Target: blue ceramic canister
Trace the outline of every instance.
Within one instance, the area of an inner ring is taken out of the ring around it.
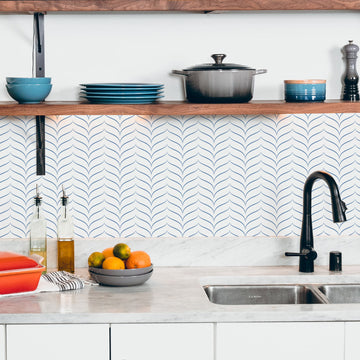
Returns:
[[[311,80],[284,80],[285,98],[286,102],[315,102],[324,101],[326,97],[326,80],[309,79]]]

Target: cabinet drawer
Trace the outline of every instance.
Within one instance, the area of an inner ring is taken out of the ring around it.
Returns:
[[[105,324],[54,324],[44,325],[7,325],[7,360],[21,360],[19,359],[34,360],[44,359],[53,360],[77,360],[81,359],[92,360],[109,360],[109,325]]]
[[[206,360],[213,359],[213,324],[116,324],[111,326],[111,358],[115,360],[182,360],[187,359]]]
[[[296,323],[250,323],[218,324],[217,328],[216,345],[216,360],[223,360],[235,359],[261,360],[268,359],[275,360],[317,360],[321,359],[332,360],[339,360],[344,359],[344,323],[332,322],[308,322]]]
[[[5,336],[5,325],[0,325],[0,360],[5,360],[6,358],[6,354],[5,352],[6,348],[5,343],[6,345]]]

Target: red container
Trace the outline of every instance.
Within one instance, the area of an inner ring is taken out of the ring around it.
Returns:
[[[26,256],[9,252],[0,252],[0,294],[6,294],[32,291],[37,288],[42,273],[45,269],[45,267],[39,264],[34,260]]]

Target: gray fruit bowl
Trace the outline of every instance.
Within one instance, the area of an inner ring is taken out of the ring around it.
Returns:
[[[153,264],[148,267],[132,269],[114,270],[105,269],[101,268],[89,267],[89,272],[90,272],[101,275],[112,276],[129,276],[140,275],[145,274],[153,270]]]
[[[92,272],[89,268],[89,272],[92,278],[97,282],[102,285],[117,287],[133,286],[140,285],[144,283],[152,276],[153,270],[144,274],[139,275],[125,276],[103,275]]]

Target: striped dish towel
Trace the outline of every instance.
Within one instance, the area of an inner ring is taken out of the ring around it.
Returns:
[[[37,289],[33,291],[17,293],[3,294],[0,295],[0,299],[4,297],[12,296],[29,295],[38,293],[49,292],[55,292],[71,290],[81,289],[87,286],[98,286],[97,282],[90,280],[86,280],[76,275],[63,271],[55,271],[41,275]]]
[[[65,271],[54,271],[56,272],[52,272],[44,274],[41,276],[45,279],[58,287],[59,291],[63,291],[70,290],[80,289],[84,288],[85,282],[85,281],[74,275]]]

